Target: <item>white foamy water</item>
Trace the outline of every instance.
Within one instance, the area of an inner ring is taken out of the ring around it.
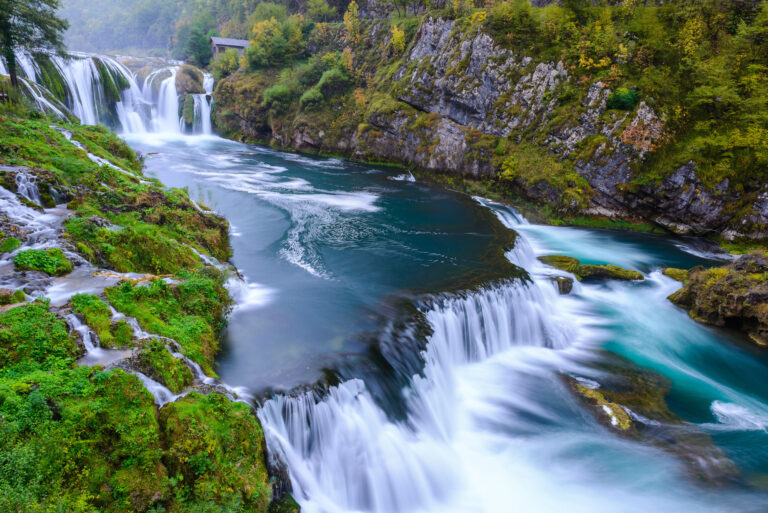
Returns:
[[[529,269],[534,282],[511,281],[457,296],[437,298],[425,312],[433,333],[423,354],[424,371],[411,377],[401,396],[406,405],[406,418],[394,421],[378,405],[362,379],[347,380],[320,399],[311,393],[271,398],[259,411],[272,455],[287,465],[295,497],[307,513],[367,512],[378,513],[423,512],[555,512],[742,511],[745,503],[737,496],[720,496],[717,504],[707,501],[708,493],[686,484],[678,461],[668,454],[613,436],[597,425],[568,392],[559,375],[586,372],[577,361],[606,336],[596,298],[586,299],[582,296],[602,293],[601,286],[577,285],[571,296],[559,296],[550,278],[565,274],[538,263],[535,255],[556,250],[544,246],[554,232],[530,228],[541,238],[531,245],[523,219],[514,210],[495,210],[501,221],[523,233],[509,259]],[[632,287],[648,303],[659,293],[652,279],[641,290],[632,284],[616,284],[615,289]],[[566,228],[564,237],[592,255],[607,258],[606,251],[591,247]],[[716,414],[736,417],[754,427],[759,424],[739,409],[712,406]],[[639,254],[626,253],[623,263],[643,261]],[[585,381],[599,387],[598,381],[584,377]]]

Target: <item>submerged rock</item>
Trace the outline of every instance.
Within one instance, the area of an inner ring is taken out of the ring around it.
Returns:
[[[629,281],[644,280],[643,275],[637,271],[629,270],[610,264],[599,265],[589,264],[581,264],[579,260],[575,258],[562,255],[549,255],[538,257],[539,260],[545,264],[567,272],[573,273],[580,281],[586,279],[608,279]]]
[[[683,288],[668,297],[676,305],[686,309],[693,318],[699,321],[716,326],[733,328],[745,332],[755,344],[768,347],[768,254],[764,251],[754,251],[740,257],[733,263],[723,267],[707,269],[700,267],[694,268],[687,272],[688,277]]]
[[[586,378],[567,375],[563,378],[569,389],[601,424],[622,437],[657,446],[673,454],[682,460],[695,479],[707,484],[720,484],[733,481],[740,476],[737,467],[713,441],[709,436],[671,411],[665,399],[670,387],[669,381],[664,377],[649,370],[643,369],[616,355],[605,353],[606,361],[594,365],[599,374],[599,382]]]

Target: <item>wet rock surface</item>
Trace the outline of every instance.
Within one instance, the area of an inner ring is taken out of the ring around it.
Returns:
[[[733,328],[747,334],[751,341],[760,346],[768,347],[768,254],[764,251],[754,251],[740,257],[731,264],[723,267],[710,269],[698,268],[691,269],[685,277],[683,288],[671,295],[670,300],[679,306],[687,310],[694,319],[715,326]]]

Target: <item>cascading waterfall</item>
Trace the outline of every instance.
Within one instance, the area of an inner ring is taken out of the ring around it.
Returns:
[[[194,106],[194,117],[193,134],[199,134],[208,135],[212,133],[211,126],[211,107],[208,94],[193,94]]]
[[[405,394],[409,415],[406,423],[393,423],[375,403],[363,380],[351,380],[331,389],[330,395],[318,401],[311,393],[293,397],[282,396],[270,400],[259,411],[272,453],[287,464],[296,497],[307,512],[346,511],[368,511],[378,513],[429,510],[448,500],[462,478],[453,461],[449,444],[457,423],[454,407],[457,398],[454,372],[457,367],[488,359],[513,347],[530,346],[557,348],[567,346],[570,335],[569,330],[552,322],[550,311],[557,298],[553,287],[515,281],[455,297],[438,298],[426,315],[434,331],[423,357],[425,364],[423,375],[413,376]]]
[[[179,99],[176,88],[176,80],[177,68],[172,68],[172,72],[171,76],[163,80],[160,85],[157,106],[157,114],[153,119],[153,127],[155,132],[176,133],[182,133],[182,121],[179,115]]]
[[[105,123],[115,125],[125,133],[139,134],[147,131],[180,134],[185,131],[180,111],[180,99],[176,89],[176,74],[179,67],[173,66],[160,69],[150,74],[141,86],[137,83],[135,75],[122,64],[113,58],[79,53],[73,53],[66,57],[55,55],[46,55],[54,67],[64,86],[66,97],[58,99],[41,84],[41,69],[33,55],[26,52],[18,52],[16,57],[24,90],[40,110],[46,111],[64,119],[68,114],[77,118],[84,124]],[[205,94],[193,95],[194,107],[194,122],[191,129],[194,134],[212,134],[210,97],[213,87],[213,77],[206,73],[203,80]],[[119,100],[114,99],[114,91],[110,95],[102,82],[103,69],[120,89]],[[0,56],[0,75],[9,73],[4,59]],[[158,87],[155,82],[167,74]]]
[[[322,395],[316,392],[277,396],[265,402],[259,411],[274,467],[286,469],[293,495],[306,513],[403,513],[407,512],[486,513],[561,511],[580,512],[717,511],[699,490],[680,485],[673,489],[664,484],[681,479],[678,468],[663,459],[652,459],[645,448],[608,436],[593,424],[570,397],[562,381],[563,374],[578,377],[583,370],[578,358],[598,335],[579,297],[582,285],[574,283],[574,296],[560,296],[551,278],[566,274],[542,265],[522,230],[514,249],[508,253],[508,259],[529,271],[531,280],[513,280],[469,292],[433,298],[421,308],[433,332],[422,355],[423,371],[408,377],[401,395],[406,414],[399,420],[388,415],[372,391],[376,383],[357,378],[341,382]],[[510,228],[528,224],[518,213],[482,201]],[[622,461],[622,469],[605,463],[613,458]],[[637,476],[645,476],[642,487],[635,486]]]
[[[18,194],[28,200],[38,205],[42,205],[41,198],[34,176],[27,172],[18,171],[15,178]]]

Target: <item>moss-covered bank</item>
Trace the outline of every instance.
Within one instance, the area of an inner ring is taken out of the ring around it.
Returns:
[[[195,362],[210,376],[231,301],[224,285],[228,270],[204,264],[199,253],[225,262],[230,256],[227,221],[194,205],[184,190],[164,188],[158,181],[142,176],[140,159],[118,138],[101,127],[53,126],[46,120],[0,116],[0,185],[14,192],[18,172],[33,176],[39,190],[70,209],[61,234],[50,239],[57,247],[43,251],[28,248],[28,229],[14,224],[0,207],[3,252],[12,254],[20,283],[39,273],[24,274],[29,269],[57,275],[83,268],[105,279],[106,289],[94,294],[75,294],[65,306],[53,307],[42,297],[29,303],[23,289],[3,289],[0,311],[0,462],[0,510],[19,512],[110,512],[267,511],[271,496],[264,456],[264,436],[258,421],[248,404],[239,403],[211,390],[224,391],[221,387],[200,387],[191,366],[177,352]],[[71,329],[65,319],[71,313],[88,326],[102,347],[129,350],[128,356],[107,368],[77,365],[86,351],[80,332]],[[185,391],[187,395],[160,408],[137,374],[141,372],[176,393]],[[109,160],[115,167],[99,166],[67,138],[81,143],[91,153]],[[127,321],[132,318],[152,337],[139,337]],[[28,205],[36,209],[52,205]]]

